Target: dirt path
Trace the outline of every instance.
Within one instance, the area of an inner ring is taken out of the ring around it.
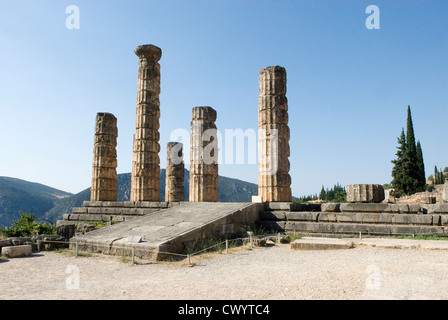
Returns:
[[[28,257],[0,261],[0,299],[188,299],[272,299],[276,300],[303,299],[448,299],[448,250],[400,249],[357,248],[344,250],[308,251],[292,251],[287,244],[268,248],[260,248],[228,254],[216,254],[206,259],[194,260],[195,266],[190,267],[177,263],[161,263],[141,265],[133,265],[114,257],[74,257],[66,253],[44,252]]]

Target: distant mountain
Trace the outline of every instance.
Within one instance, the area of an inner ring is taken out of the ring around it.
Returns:
[[[255,184],[236,179],[220,176],[218,185],[220,202],[251,202],[252,195],[258,195],[258,186]],[[51,221],[55,221],[61,218],[63,214],[70,213],[73,207],[80,207],[84,201],[90,200],[90,188],[87,188],[79,193],[63,199],[56,200],[54,207],[45,213],[45,218]],[[131,177],[131,172],[117,175],[117,201],[129,201],[130,197]],[[161,169],[160,182],[160,201],[165,201],[165,169]],[[185,199],[189,199],[189,179],[190,181],[189,171],[185,169],[184,186]]]
[[[57,201],[72,196],[72,194],[64,191],[59,190],[37,183],[30,182],[19,179],[7,177],[0,177],[0,227],[9,226],[12,222],[20,217],[19,211],[26,213],[29,211],[39,218],[43,217],[44,213],[52,209]]]
[[[36,218],[48,220],[54,222],[62,218],[62,214],[70,213],[73,207],[80,207],[84,201],[90,200],[90,187],[76,194],[72,194],[39,184],[12,178],[0,177],[0,227],[8,226],[20,216],[19,211],[25,212],[29,211],[34,214]],[[258,186],[255,184],[236,179],[220,176],[218,185],[220,202],[250,202],[252,196],[258,194]],[[131,173],[126,173],[122,174],[118,174],[118,184],[117,201],[129,201],[130,195]],[[161,169],[160,197],[160,201],[165,201],[165,169]],[[185,192],[185,199],[189,198],[189,171],[185,170],[184,186]]]

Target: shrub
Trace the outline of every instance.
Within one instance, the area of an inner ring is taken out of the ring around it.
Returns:
[[[282,235],[281,240],[280,238],[281,243],[285,243],[287,244],[293,242],[293,241],[301,238],[298,234],[294,233],[290,234]]]
[[[41,234],[55,234],[55,227],[52,225],[48,225],[44,223],[39,223],[35,222],[35,216],[29,212],[27,213],[20,212],[20,216],[19,220],[13,222],[12,226],[10,228],[6,228],[2,230],[3,234],[9,237],[18,237],[33,236]]]

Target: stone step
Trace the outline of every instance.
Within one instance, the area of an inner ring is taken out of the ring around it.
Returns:
[[[63,217],[63,221],[68,222],[93,222],[91,223],[100,222],[122,222],[130,220],[134,218],[138,217],[138,215],[116,215],[94,214],[81,214],[74,213],[70,214],[64,214]]]
[[[160,208],[141,208],[119,207],[104,207],[98,206],[100,207],[76,207],[72,209],[72,214],[93,214],[116,215],[131,215],[140,216],[155,212],[161,210]]]
[[[137,202],[129,201],[84,201],[83,204],[84,207],[117,207],[121,208],[125,207],[132,208],[167,208],[179,204],[179,202],[172,202],[168,203],[168,202],[145,201],[135,201]]]
[[[325,250],[344,249],[348,249],[353,248],[353,241],[345,239],[325,238],[301,238],[303,239],[298,239],[294,241],[290,244],[290,248],[294,250]]]
[[[293,202],[266,202],[265,205],[265,210],[268,211],[321,211],[321,204],[305,204]]]
[[[448,226],[448,215],[432,214],[411,214],[399,213],[401,214],[385,213],[357,212],[308,212],[304,211],[298,212],[276,211],[265,211],[260,214],[260,221],[303,221],[316,222],[361,223],[387,224],[424,225]]]
[[[425,235],[448,236],[448,227],[428,225],[402,225],[380,224],[343,223],[295,221],[258,221],[258,225],[268,229],[290,232],[319,233],[346,234],[360,234],[358,233],[373,235],[384,235],[388,236],[397,235],[403,235],[420,234]]]
[[[298,211],[327,212],[363,212],[378,213],[382,212],[387,213],[403,213],[418,214],[416,213],[431,214],[435,213],[442,214],[448,214],[448,203],[424,204],[401,204],[379,203],[334,203],[312,204],[304,204],[292,202],[269,202],[265,204],[265,210],[270,212],[283,211],[294,212]]]
[[[360,237],[346,238],[330,238],[329,235],[322,237],[317,237],[313,235],[312,237],[303,236],[299,239],[294,241],[290,244],[291,249],[300,250],[318,250],[341,249],[347,249],[359,247],[370,247],[390,249],[415,249],[448,250],[448,241],[432,240],[400,239],[378,237],[358,238]]]

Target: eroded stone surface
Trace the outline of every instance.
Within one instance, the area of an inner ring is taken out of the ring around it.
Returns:
[[[112,113],[97,113],[95,125],[94,150],[92,180],[90,201],[117,201],[117,155],[116,150],[118,133],[117,124],[117,119]]]
[[[379,184],[350,184],[352,185],[347,185],[346,189],[347,193],[347,202],[352,203],[358,202],[367,203],[378,203],[382,202],[385,198],[385,194],[383,186]]]
[[[210,107],[206,106],[204,107],[195,107],[192,111],[191,132],[190,155],[190,174],[189,197],[189,201],[194,202],[219,202],[218,181],[218,146],[217,129],[215,123],[217,116],[216,111]]]
[[[167,146],[167,159],[166,172],[165,195],[165,202],[177,202],[185,200],[184,187],[183,185],[184,181],[184,172],[183,149],[183,144],[176,142],[169,142]]]
[[[30,245],[17,245],[15,246],[9,246],[3,247],[1,253],[7,257],[10,258],[22,257],[29,256],[32,252],[32,246]]]
[[[442,190],[442,196],[441,198],[443,202],[448,202],[448,180],[444,185],[443,189]]]
[[[290,134],[288,124],[288,105],[286,96],[286,72],[285,68],[278,66],[273,66],[262,68],[259,73],[258,129],[259,165],[259,181],[258,194],[264,202],[292,201],[291,187],[291,178],[289,174],[290,165],[289,160],[290,151],[289,144]]]
[[[160,90],[160,66],[158,62],[162,54],[161,49],[152,45],[141,45],[134,50],[139,59],[138,78],[137,105],[136,112],[136,125],[134,138],[132,168],[131,186],[130,201],[160,201],[160,164],[159,153],[160,149],[159,140],[159,132],[160,104],[159,100]]]

